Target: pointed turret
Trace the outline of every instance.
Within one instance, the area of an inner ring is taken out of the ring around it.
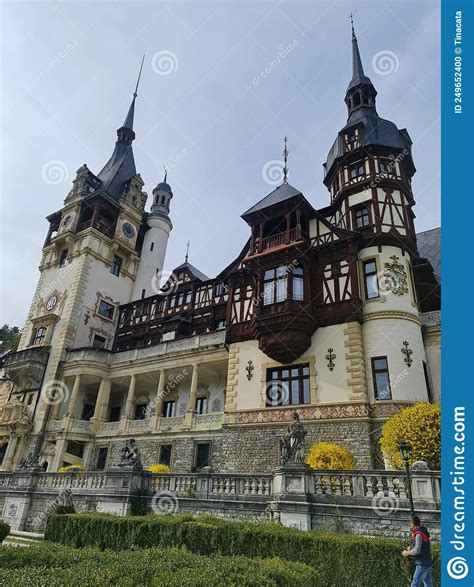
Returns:
[[[364,107],[368,107],[375,110],[375,100],[377,92],[370,79],[365,75],[358,45],[358,41],[354,29],[352,22],[352,77],[347,89],[346,94],[345,101],[348,107],[348,111],[349,117],[356,109]]]
[[[135,138],[135,133],[133,129],[135,103],[142,70],[144,57],[143,57],[132,101],[123,124],[117,131],[117,139],[113,153],[109,160],[97,176],[102,182],[101,189],[107,192],[112,198],[117,199],[122,195],[125,183],[137,174],[132,147],[132,143]]]

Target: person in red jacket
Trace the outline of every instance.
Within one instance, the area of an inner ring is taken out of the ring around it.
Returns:
[[[403,558],[414,557],[416,568],[411,585],[411,587],[419,587],[422,585],[425,587],[433,587],[431,572],[432,564],[430,549],[430,535],[426,527],[422,526],[419,516],[413,515],[411,519],[411,525],[412,541],[411,546],[402,552]]]

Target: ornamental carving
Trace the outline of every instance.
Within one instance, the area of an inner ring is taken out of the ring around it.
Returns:
[[[402,354],[405,354],[404,361],[407,365],[409,368],[413,364],[413,360],[411,357],[412,353],[413,355],[413,350],[409,348],[409,342],[407,341],[403,341],[403,344],[402,342],[404,348],[401,349]]]
[[[369,406],[366,404],[336,404],[336,405],[312,407],[305,408],[298,406],[298,413],[302,420],[324,420],[354,418],[367,418],[369,415]],[[283,423],[291,421],[293,412],[289,409],[269,409],[256,411],[238,413],[238,424],[249,424],[268,423],[272,422],[279,423]]]
[[[401,296],[408,292],[407,274],[402,264],[400,264],[398,256],[394,255],[390,257],[391,262],[384,262],[385,267],[383,272],[384,282],[384,288],[386,292],[390,292],[396,295]]]
[[[335,350],[332,348],[328,348],[328,353],[325,357],[328,362],[327,366],[328,368],[331,372],[334,370],[335,366],[334,360],[336,356],[333,351]]]

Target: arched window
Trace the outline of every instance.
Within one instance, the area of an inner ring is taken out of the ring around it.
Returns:
[[[34,345],[41,345],[43,342],[45,338],[46,334],[46,327],[40,327],[35,330],[35,331],[32,343]]]

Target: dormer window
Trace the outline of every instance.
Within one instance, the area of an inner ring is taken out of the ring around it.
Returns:
[[[344,139],[345,147],[346,152],[349,152],[359,147],[360,147],[360,133],[358,128],[352,128],[347,131],[344,135]]]

